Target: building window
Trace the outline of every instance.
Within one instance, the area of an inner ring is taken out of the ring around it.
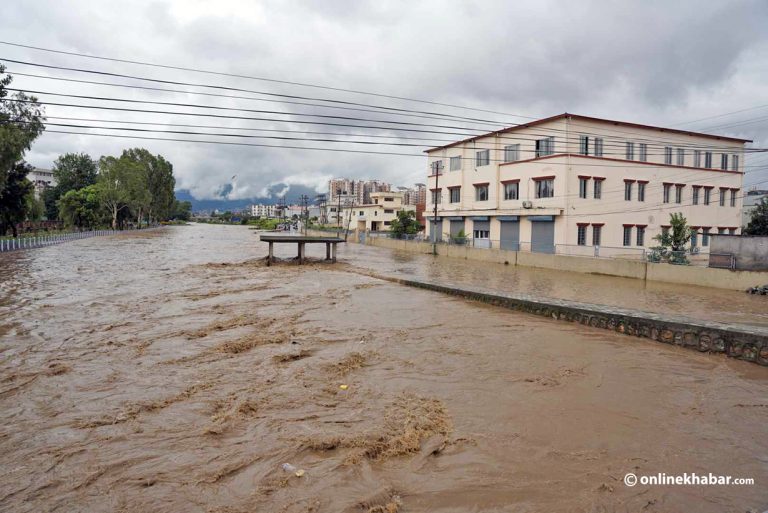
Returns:
[[[643,162],[647,162],[647,144],[645,143],[640,143],[639,146],[639,160]]]
[[[364,211],[359,211],[359,216],[362,216],[360,217],[364,216]]]
[[[462,158],[461,156],[457,156],[455,157],[450,157],[449,166],[450,171],[456,171],[461,169],[462,162]]]
[[[441,191],[439,190],[433,190],[432,192],[431,190],[432,198],[431,203],[433,204],[437,204],[441,203]]]
[[[663,184],[663,203],[669,203],[670,201],[670,196],[671,184]]]
[[[386,214],[390,214],[394,213],[394,209],[385,209],[384,212]]]
[[[514,182],[510,183],[504,183],[504,200],[515,200],[519,199],[519,182]]]
[[[726,196],[728,189],[726,188],[720,188],[719,201],[719,206],[723,207],[725,206]]]
[[[728,170],[728,154],[723,153],[721,156],[721,169],[724,170]]]
[[[736,233],[736,228],[730,228],[729,227],[728,232],[730,235],[735,235]]]
[[[641,226],[637,226],[636,233],[636,245],[639,246],[644,246],[645,227]]]
[[[489,197],[489,187],[486,183],[481,185],[475,185],[475,201],[487,201]]]
[[[515,144],[511,145],[504,146],[504,162],[512,162],[520,160],[520,144]]]
[[[646,183],[642,182],[638,182],[638,201],[643,202],[645,201],[645,193]]]
[[[460,201],[460,187],[452,187],[454,188],[449,188],[450,194],[450,203],[459,203]]]
[[[664,148],[664,163],[668,165],[672,165],[672,147],[668,146]]]
[[[704,167],[707,168],[711,168],[712,166],[712,152],[705,152],[705,158]]]
[[[698,205],[699,203],[699,195],[700,187],[693,186],[692,200],[692,204],[694,205]]]
[[[603,139],[601,138],[595,138],[594,141],[594,155],[598,157],[602,157],[603,155]]]
[[[535,198],[549,198],[554,197],[554,179],[541,179],[535,181]]]
[[[710,228],[706,227],[708,228],[702,228],[702,246],[704,247],[708,247],[709,245],[709,240]]]
[[[676,185],[675,198],[675,203],[679,204],[682,203],[682,197],[683,185]]]
[[[631,201],[632,197],[632,190],[633,182],[629,181],[625,181],[625,201]]]
[[[726,228],[720,227],[718,227],[718,234],[725,234],[726,232]]]
[[[602,180],[595,179],[594,182],[593,189],[593,193],[594,199],[601,199],[602,185]]]
[[[442,159],[437,161],[433,161],[431,164],[431,174],[433,175],[437,175],[442,174],[443,167],[444,167]]]
[[[491,233],[487,230],[474,230],[473,233],[475,239],[489,239]]]
[[[579,180],[579,197],[584,199],[587,198],[588,180],[590,179],[580,177]]]
[[[489,165],[490,161],[490,150],[484,150],[476,152],[476,167],[479,167]]]
[[[623,231],[623,246],[631,246],[632,230],[632,226],[624,226]]]
[[[384,221],[383,223],[385,226],[389,226],[391,225],[391,221]]]
[[[586,244],[586,233],[587,225],[578,225],[577,230],[577,244],[581,246],[587,245]]]
[[[393,202],[394,200],[394,198],[392,197],[385,197],[384,200],[386,202]]]
[[[710,203],[711,189],[709,188],[705,188],[704,191],[704,202],[703,200],[704,205],[709,205]]]
[[[678,148],[676,152],[677,159],[676,162],[678,166],[684,166],[685,162],[685,150],[682,148]]]
[[[581,155],[589,155],[589,137],[581,134],[580,139],[580,147],[579,151]]]
[[[733,154],[731,160],[731,168],[734,172],[739,170],[739,155],[735,154]]]
[[[663,237],[667,237],[669,234],[670,226],[662,226],[661,232]]]
[[[626,142],[626,159],[629,160],[634,160],[634,143],[632,142]]]
[[[693,158],[694,162],[693,163],[694,167],[701,167],[701,151],[699,150],[694,150],[693,154]]]
[[[593,229],[592,234],[593,234],[592,243],[595,246],[600,246],[601,242],[601,230],[602,226],[600,225],[593,225]]]
[[[539,139],[535,141],[535,157],[541,157],[551,155],[554,153],[554,137],[550,136],[543,139]]]
[[[731,189],[730,194],[730,205],[731,207],[735,207],[736,205],[736,195],[737,189]]]
[[[693,248],[697,247],[698,243],[698,228],[692,228],[691,231],[691,236],[690,240],[691,248]]]

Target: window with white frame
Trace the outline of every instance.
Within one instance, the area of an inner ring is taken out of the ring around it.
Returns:
[[[579,177],[579,197],[582,198],[586,199],[587,197],[588,181],[589,179],[585,177]]]
[[[691,248],[694,248],[698,246],[698,227],[693,227],[691,230],[691,235],[690,242]]]
[[[631,246],[632,234],[632,226],[624,226],[623,229],[623,246]]]
[[[721,153],[721,169],[724,170],[728,170],[728,154],[723,153],[722,155]]]
[[[707,247],[709,246],[709,242],[710,228],[708,227],[703,227],[702,230],[702,245],[703,247]]]
[[[489,184],[477,184],[473,187],[475,187],[475,201],[487,201],[489,198]]]
[[[431,164],[431,174],[433,175],[437,175],[442,174],[442,172],[444,165],[442,160],[436,160],[438,161],[433,161]]]
[[[632,197],[633,182],[631,181],[625,181],[625,201],[631,201]]]
[[[705,152],[705,158],[704,167],[707,168],[711,168],[712,166],[712,152]]]
[[[668,165],[672,165],[672,147],[668,146],[664,148],[664,163]]]
[[[693,166],[696,167],[701,167],[701,151],[699,150],[694,150],[693,153]]]
[[[731,168],[734,172],[739,170],[739,155],[737,154],[733,154],[731,158]]]
[[[490,151],[486,149],[476,152],[476,167],[486,166],[490,164]]]
[[[595,138],[594,141],[594,156],[601,157],[603,156],[603,138]]]
[[[677,184],[675,187],[675,203],[679,204],[683,202],[682,201],[683,185]]]
[[[640,143],[639,146],[639,161],[646,162],[647,162],[647,144],[645,143]]]
[[[513,145],[508,145],[504,147],[504,162],[512,162],[520,160],[520,144],[511,144]]]
[[[586,235],[587,225],[585,224],[579,224],[577,227],[577,245],[583,246],[586,245]]]
[[[535,157],[541,157],[551,155],[554,153],[554,137],[550,136],[545,138],[536,140],[535,143]]]
[[[602,193],[602,184],[603,180],[601,179],[596,179],[594,180],[593,189],[593,195],[594,199],[601,199]]]
[[[728,234],[731,235],[735,235],[737,229],[735,228],[728,228]]]
[[[535,179],[535,198],[549,198],[554,197],[554,178],[547,178],[545,179]]]
[[[692,198],[692,204],[694,205],[698,205],[699,203],[699,195],[700,187],[695,186],[693,187]]]
[[[644,182],[638,182],[638,201],[643,202],[645,201],[645,195],[646,183]]]
[[[676,164],[679,166],[684,166],[685,162],[685,149],[681,148],[677,148],[676,153]]]
[[[450,203],[459,203],[461,199],[460,194],[461,196],[461,191],[460,187],[451,187],[450,189],[449,187],[450,199]]]
[[[580,142],[579,153],[582,155],[589,155],[589,137],[585,135],[580,135]]]
[[[705,188],[704,191],[703,203],[704,205],[708,205],[710,204],[711,194],[711,188]]]
[[[719,206],[723,207],[725,206],[726,196],[728,189],[726,188],[720,188],[719,201]]]
[[[626,153],[625,151],[626,160],[634,160],[634,143],[632,142],[626,142]]]
[[[600,246],[601,242],[601,233],[602,225],[593,225],[592,228],[592,235],[593,233],[592,241],[592,245],[596,246]]]
[[[441,192],[438,188],[437,190],[432,190],[431,193],[431,204],[437,204],[441,203]]]
[[[508,182],[504,184],[504,200],[515,200],[519,199],[519,182]]]
[[[670,201],[670,196],[671,184],[665,184],[667,183],[663,184],[663,203],[669,203]]]
[[[639,246],[644,246],[645,227],[643,226],[637,226],[636,229],[636,245]]]
[[[488,239],[490,238],[490,234],[489,230],[473,230],[473,235],[475,239]]]
[[[450,157],[449,163],[449,167],[450,171],[456,171],[461,170],[462,164],[462,157],[460,156],[453,156],[455,157]]]
[[[738,191],[738,189],[731,189],[730,194],[730,205],[731,207],[735,207],[736,205],[736,194]]]

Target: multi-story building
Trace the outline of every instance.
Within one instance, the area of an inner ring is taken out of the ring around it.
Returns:
[[[27,179],[34,185],[35,197],[39,199],[46,188],[56,186],[57,182],[52,171],[47,169],[35,168],[27,175]]]
[[[277,212],[277,205],[257,204],[253,204],[250,208],[250,213],[252,217],[269,218],[274,218],[278,217]]]
[[[371,196],[371,203],[342,207],[340,224],[350,230],[367,231],[386,231],[390,229],[391,223],[396,217],[399,211],[415,211],[415,206],[403,204],[403,193],[397,192],[373,192]]]
[[[752,214],[756,208],[758,204],[760,204],[763,199],[768,199],[768,190],[760,190],[754,189],[747,192],[743,198],[742,215],[742,228],[745,228],[750,222],[752,218]]]
[[[691,241],[692,246],[707,247],[711,233],[737,233],[741,225],[742,186],[745,143],[749,140],[595,118],[565,113],[427,150],[429,161],[428,187],[431,193],[425,211],[428,234],[439,239],[458,236],[460,231],[476,246],[589,255],[595,253],[595,247],[647,248],[658,244],[652,239],[670,226],[670,213],[681,212],[696,232]],[[435,202],[437,206],[436,224],[434,213]]]
[[[350,205],[354,204],[359,205],[371,203],[371,194],[377,192],[388,192],[392,189],[390,184],[377,180],[354,180],[343,178],[329,180],[329,188],[328,203],[334,205]]]
[[[425,203],[426,199],[426,184],[415,184],[415,187],[411,188],[404,188],[406,187],[399,188],[404,195],[404,204],[416,206],[417,205]]]

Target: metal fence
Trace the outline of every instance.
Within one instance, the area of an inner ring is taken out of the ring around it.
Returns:
[[[115,230],[96,230],[94,231],[80,232],[35,236],[23,236],[16,238],[0,239],[0,252],[4,252],[37,248],[58,244],[69,241],[117,233]]]

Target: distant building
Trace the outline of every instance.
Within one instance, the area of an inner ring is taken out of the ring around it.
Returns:
[[[415,211],[415,206],[403,204],[403,193],[397,192],[373,192],[371,196],[371,204],[352,205],[341,208],[341,226],[350,230],[369,231],[389,231],[392,221],[396,218],[398,211]]]
[[[353,180],[345,178],[329,179],[329,193],[327,199],[328,205],[354,205],[367,204],[371,202],[371,194],[378,192],[388,192],[392,189],[390,184],[377,180]]]
[[[277,218],[277,210],[276,205],[254,204],[250,208],[250,214],[252,217],[267,218]]]
[[[751,220],[752,216],[752,212],[756,209],[756,207],[764,198],[768,198],[768,190],[749,190],[743,198],[742,213],[742,226],[743,228],[747,226]]]
[[[52,171],[47,169],[35,168],[27,175],[27,179],[33,184],[35,192],[35,197],[39,199],[46,188],[56,186],[57,182]]]

